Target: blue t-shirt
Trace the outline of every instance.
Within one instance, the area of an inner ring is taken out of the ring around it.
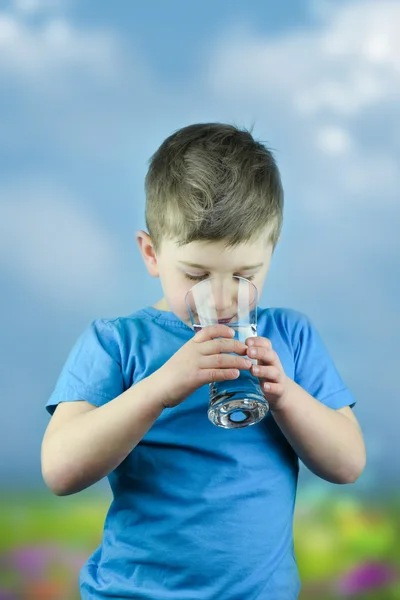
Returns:
[[[147,434],[127,457],[108,477],[113,492],[113,500],[106,518],[102,543],[80,571],[80,587],[83,600],[110,598],[146,600],[296,600],[301,586],[294,554],[292,529],[298,470],[298,458],[270,414],[257,425],[241,429],[227,430],[214,426],[207,418],[209,390],[207,385],[200,388],[177,407],[164,410]],[[96,320],[84,332],[71,351],[47,406],[51,414],[59,402],[83,399],[99,408],[160,368],[195,333],[172,313],[148,307],[126,317]],[[258,315],[258,335],[269,338],[279,357],[286,374],[321,402],[334,409],[355,404],[354,399],[344,384],[318,334],[306,316],[291,309],[260,309]]]

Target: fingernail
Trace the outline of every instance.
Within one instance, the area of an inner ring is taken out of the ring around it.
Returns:
[[[270,384],[266,383],[264,383],[264,386],[263,386],[266,391],[267,391],[271,388]]]
[[[253,372],[257,374],[261,371],[260,370],[259,367],[255,366],[253,368]]]
[[[250,346],[254,345],[254,340],[250,340],[252,339],[248,340],[247,345]]]
[[[235,333],[236,333],[234,329],[230,328],[229,328],[231,335],[235,335]]]
[[[254,349],[252,349],[249,351],[250,355],[255,356],[257,352],[256,353],[256,349],[252,348]]]

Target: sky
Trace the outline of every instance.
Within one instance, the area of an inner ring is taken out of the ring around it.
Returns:
[[[93,0],[0,0],[0,260],[2,325],[1,358],[0,480],[9,486],[41,486],[39,455],[41,438],[49,419],[44,407],[72,345],[92,319],[130,314],[161,299],[160,283],[148,276],[137,248],[134,232],[144,227],[144,180],[149,158],[165,138],[180,127],[197,122],[222,121],[253,129],[253,135],[274,150],[285,188],[285,217],[282,240],[277,248],[260,303],[264,306],[291,307],[307,314],[321,334],[343,378],[359,402],[355,410],[367,441],[368,469],[353,489],[362,493],[400,484],[400,412],[397,377],[399,361],[400,239],[400,167],[400,1],[389,0],[293,1],[254,0],[247,3],[231,0],[189,2],[155,0],[151,3]]]

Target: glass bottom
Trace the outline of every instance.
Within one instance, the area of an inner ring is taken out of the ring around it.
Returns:
[[[208,413],[209,420],[215,425],[226,429],[241,428],[256,424],[266,416],[269,410],[268,403],[264,397],[260,397],[259,394],[251,392],[241,393],[238,391],[212,395],[213,389],[211,384],[211,398]]]

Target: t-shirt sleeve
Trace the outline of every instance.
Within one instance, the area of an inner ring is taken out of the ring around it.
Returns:
[[[295,374],[294,380],[312,396],[327,406],[335,410],[348,406],[353,407],[356,401],[352,394],[343,382],[329,353],[316,329],[306,316],[303,314],[299,322],[294,348]]]
[[[79,338],[71,350],[58,379],[54,390],[46,405],[47,411],[52,415],[58,403],[84,400],[98,407],[120,395],[124,390],[124,386],[119,345],[112,326],[103,320],[97,320],[92,322]]]

